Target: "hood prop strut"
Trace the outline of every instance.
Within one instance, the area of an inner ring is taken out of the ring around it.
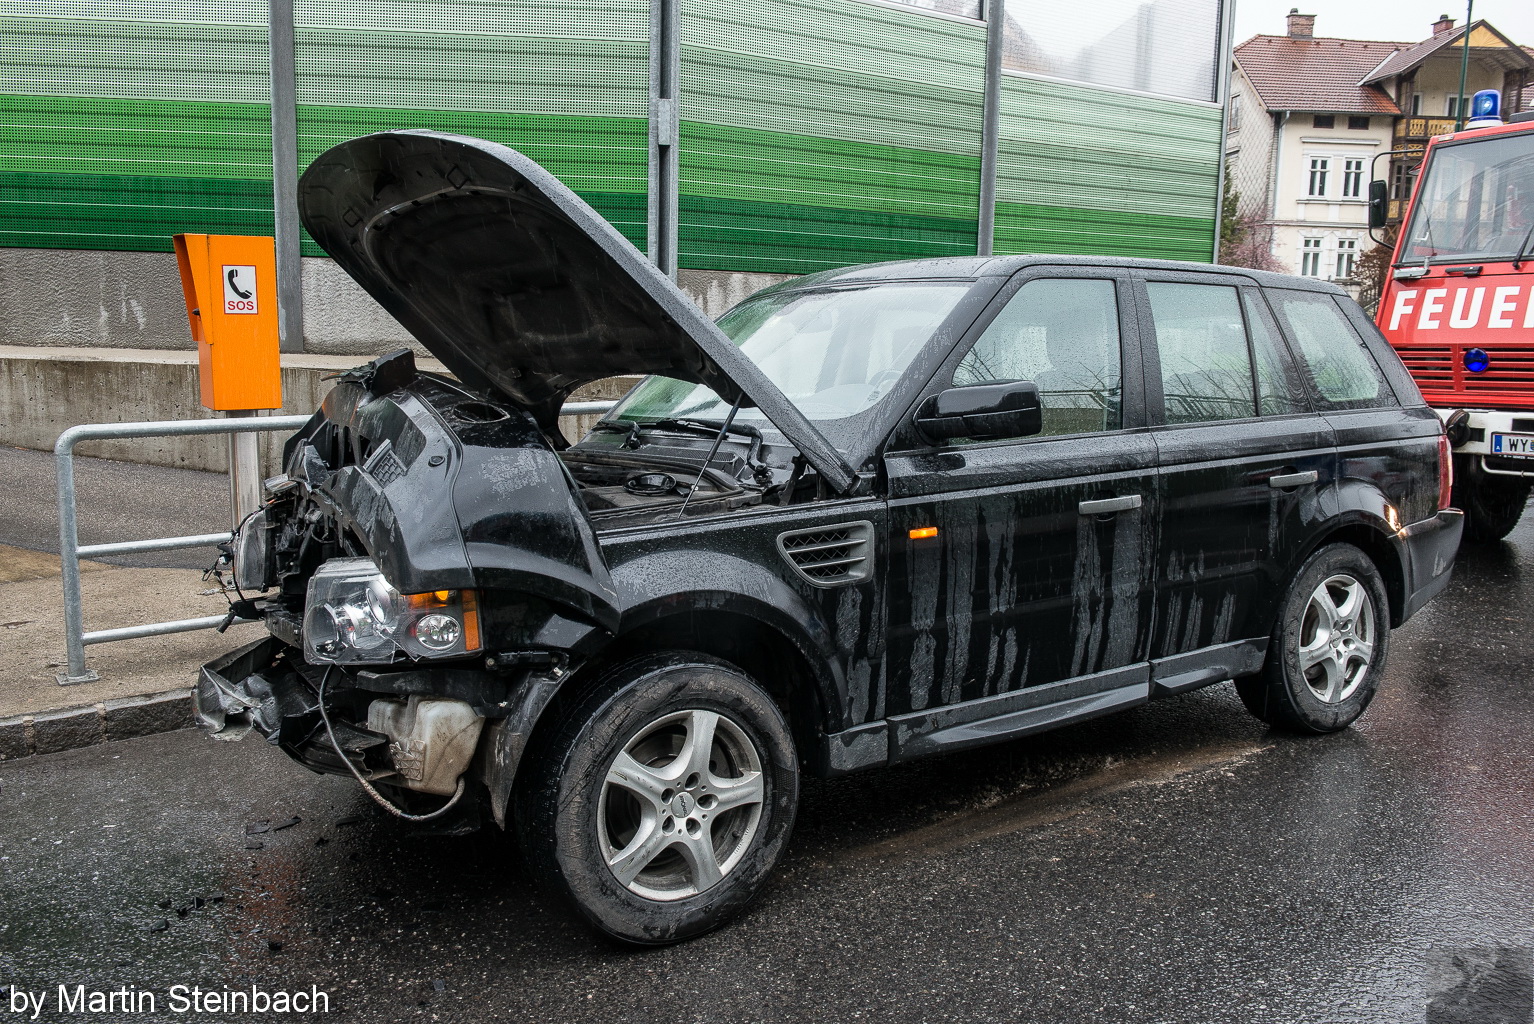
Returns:
[[[692,497],[696,492],[707,469],[720,448],[728,432],[732,422],[740,408],[744,397],[743,393],[738,395],[729,412],[722,423],[702,466],[692,486],[685,497],[678,515],[684,515],[687,505]]]

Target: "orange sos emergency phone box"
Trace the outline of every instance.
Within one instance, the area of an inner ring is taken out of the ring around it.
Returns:
[[[219,411],[274,409],[282,406],[274,238],[268,237],[179,234],[173,238],[192,337],[198,346],[201,402],[207,408]]]

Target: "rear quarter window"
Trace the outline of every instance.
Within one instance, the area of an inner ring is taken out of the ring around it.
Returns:
[[[1395,394],[1363,339],[1333,296],[1325,293],[1282,289],[1265,289],[1266,294],[1293,342],[1301,373],[1305,376],[1321,410],[1335,410],[1388,407],[1399,404]]]

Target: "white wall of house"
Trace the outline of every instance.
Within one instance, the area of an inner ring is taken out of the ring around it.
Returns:
[[[1388,171],[1386,160],[1373,158],[1390,150],[1394,119],[1390,116],[1332,113],[1333,128],[1317,127],[1314,113],[1287,113],[1278,134],[1278,159],[1272,211],[1274,254],[1289,272],[1326,280],[1351,277],[1352,261],[1372,245],[1367,229],[1368,185],[1375,172],[1382,176]],[[1365,118],[1367,128],[1349,128],[1351,118]]]

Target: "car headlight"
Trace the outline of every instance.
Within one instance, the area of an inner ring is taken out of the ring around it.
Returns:
[[[303,632],[305,655],[310,662],[337,664],[388,664],[402,653],[414,658],[439,658],[465,655],[480,650],[481,643],[476,591],[469,590],[442,590],[420,594],[400,594],[367,558],[340,558],[323,563],[308,583]]]
[[[251,515],[243,522],[235,535],[232,547],[232,573],[237,587],[243,591],[265,591],[271,584],[271,530],[266,511],[262,509]]]

